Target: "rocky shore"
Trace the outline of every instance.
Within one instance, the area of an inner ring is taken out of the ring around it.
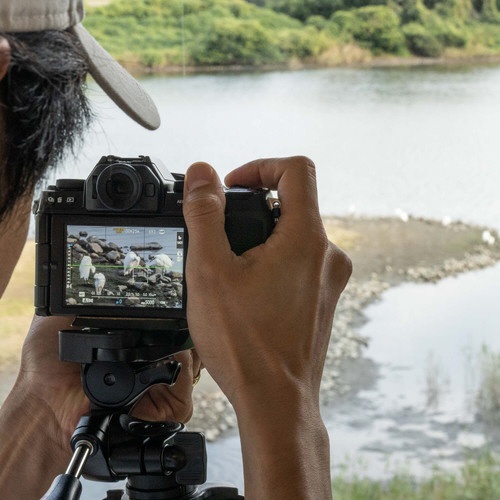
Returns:
[[[444,278],[493,265],[500,260],[500,244],[497,232],[487,228],[465,224],[461,222],[437,221],[413,218],[341,218],[329,217],[324,219],[324,225],[330,240],[342,247],[351,257],[354,267],[353,275],[338,304],[321,387],[321,397],[324,404],[349,390],[349,383],[343,376],[343,365],[346,361],[359,358],[370,340],[359,335],[360,328],[366,320],[363,311],[367,305],[380,298],[381,294],[390,287],[406,282],[436,282]],[[203,431],[209,441],[215,440],[237,425],[235,414],[226,398],[207,373],[203,373],[202,381],[195,391],[195,410],[189,429]]]

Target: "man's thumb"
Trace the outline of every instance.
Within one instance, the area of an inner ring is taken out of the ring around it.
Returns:
[[[213,252],[220,252],[230,248],[224,228],[224,221],[225,197],[220,179],[212,167],[205,163],[199,162],[190,166],[185,177],[183,211],[185,220],[189,235],[189,253],[204,253],[206,258]]]

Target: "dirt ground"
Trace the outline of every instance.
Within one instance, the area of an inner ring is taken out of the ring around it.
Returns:
[[[348,253],[353,263],[353,278],[362,281],[372,278],[375,272],[378,279],[393,285],[403,281],[407,268],[427,268],[443,265],[448,259],[466,260],[470,254],[486,251],[496,258],[500,258],[500,244],[497,237],[494,245],[487,245],[482,239],[482,235],[486,228],[467,225],[459,222],[451,223],[445,226],[441,222],[412,218],[405,222],[397,218],[359,218],[351,217],[341,218],[329,217],[324,219],[325,228],[330,239]]]

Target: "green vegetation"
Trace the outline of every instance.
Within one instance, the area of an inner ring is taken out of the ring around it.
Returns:
[[[104,46],[126,66],[155,71],[182,66],[210,67],[313,64],[328,66],[369,60],[377,56],[392,57],[464,57],[482,55],[500,55],[500,0],[209,0],[112,0],[106,5],[88,8],[85,25]]]
[[[453,500],[461,499],[474,500],[500,499],[500,461],[491,454],[486,454],[474,459],[470,459],[465,463],[457,474],[436,470],[432,474],[428,479],[419,482],[413,477],[405,473],[398,474],[386,482],[382,482],[356,477],[348,479],[342,476],[335,479],[332,485],[333,495],[336,500]]]
[[[480,375],[480,380],[476,403],[478,413],[485,422],[498,425],[500,422],[500,353],[493,351],[486,346],[483,346],[479,359]]]
[[[326,49],[332,41],[330,36],[313,27],[306,26],[298,20],[271,10],[258,7],[243,0],[139,0],[116,0],[105,6],[88,9],[85,25],[106,48],[123,62],[131,64],[138,63],[150,68],[175,65],[256,65],[285,63],[295,58],[300,60],[317,55]]]

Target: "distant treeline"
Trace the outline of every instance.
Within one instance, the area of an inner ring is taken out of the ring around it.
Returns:
[[[239,65],[248,66],[317,64],[325,66],[366,61],[380,55],[435,57],[445,56],[450,57],[500,54],[500,27],[499,0],[209,0],[114,0],[107,5],[87,9],[86,26],[110,52],[126,65],[135,65],[155,71],[177,66],[220,66]]]

